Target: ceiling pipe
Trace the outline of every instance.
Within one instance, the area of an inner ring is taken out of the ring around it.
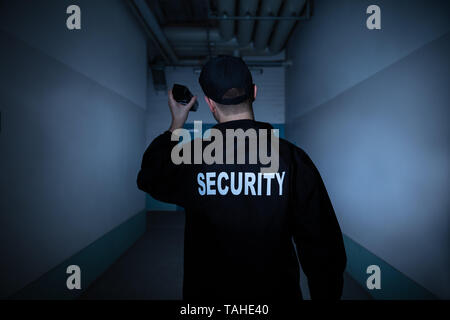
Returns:
[[[218,12],[219,16],[233,16],[235,15],[236,5],[236,0],[220,0],[222,1],[218,1]],[[226,40],[230,40],[233,38],[234,34],[234,29],[235,21],[233,20],[223,20],[219,22],[219,28],[221,36]]]
[[[250,72],[253,74],[257,73],[262,74],[264,73],[264,68],[260,67],[249,67]],[[200,74],[202,70],[202,68],[195,68],[194,66],[193,71],[193,73],[196,74]]]
[[[242,46],[238,43],[236,38],[227,41],[222,38],[218,29],[209,29],[209,39],[208,36],[208,31],[203,28],[195,27],[164,27],[163,31],[171,44],[173,49],[179,57],[198,57],[208,55],[208,41],[212,44],[211,48],[211,52],[213,55],[224,54],[231,54],[238,49],[241,56],[269,56],[273,54],[265,50],[255,50],[253,46],[250,45]]]
[[[202,45],[206,46],[208,38],[208,30],[204,28],[200,27],[189,27],[169,26],[163,28],[163,32],[169,41],[170,42],[175,45],[180,44],[188,44],[192,43],[194,45],[202,44]],[[220,43],[233,45],[237,45],[235,39],[229,40],[228,41],[223,39],[218,29],[209,29],[209,41],[216,43]]]
[[[240,20],[238,23],[238,30],[237,35],[238,41],[240,45],[244,46],[250,43],[252,38],[253,30],[255,24],[255,20]],[[256,16],[259,0],[241,0],[239,3],[239,16]]]
[[[278,22],[275,28],[269,48],[272,53],[277,53],[281,51],[285,45],[289,35],[291,31],[295,25],[296,21],[294,20],[284,20]],[[290,16],[298,16],[304,7],[307,0],[287,0],[284,4],[281,11],[281,16],[285,17]]]
[[[207,16],[209,20],[262,20],[274,20],[278,21],[283,20],[292,20],[297,21],[302,20],[306,20],[309,19],[305,16],[293,16],[291,17],[287,16],[283,17],[275,16],[219,16],[212,14],[211,14]]]
[[[292,66],[292,61],[290,60],[280,60],[266,61],[250,60],[244,59],[245,62],[249,68],[269,68],[273,67],[275,68],[284,67],[288,67]],[[174,67],[193,67],[195,68],[202,67],[206,61],[207,60],[182,60],[177,64],[172,64],[167,66]]]
[[[151,39],[155,42],[156,46],[163,51],[163,56],[167,56],[171,63],[177,63],[180,61],[169,43],[156,18],[148,6],[145,0],[130,0],[135,7],[144,21],[149,30],[152,35]]]
[[[167,55],[164,51],[159,44],[159,43],[145,22],[142,16],[132,0],[125,1],[129,6],[139,23],[142,27],[145,33],[161,55],[163,59],[167,64],[171,61]],[[150,47],[147,47],[148,52],[148,56],[151,60],[151,54],[149,50]]]
[[[262,50],[266,48],[276,20],[259,20],[256,27],[254,43],[255,49]],[[261,16],[277,16],[282,2],[282,0],[263,0],[261,7]]]
[[[187,59],[208,57],[211,51],[211,56],[226,55],[232,55],[239,54],[239,56],[244,57],[254,56],[257,57],[270,57],[274,55],[268,51],[260,51],[256,52],[253,47],[249,45],[245,47],[220,47],[213,48],[209,51],[207,47],[203,46],[199,47],[185,46],[180,46],[174,47],[177,54],[181,59]]]
[[[234,20],[224,20],[219,22],[231,23],[231,36],[228,37],[228,42],[222,35],[225,26],[225,33],[230,31],[228,24],[221,25],[220,31],[213,29],[209,31],[209,36],[207,30],[196,28],[164,28],[164,30],[160,27],[154,15],[148,6],[145,0],[127,0],[139,21],[141,22],[148,36],[152,40],[164,59],[166,66],[185,66],[197,67],[202,65],[206,61],[197,57],[206,57],[208,48],[208,40],[214,43],[215,54],[234,54],[238,48],[239,52],[242,56],[267,56],[275,54],[267,50],[255,50],[254,45],[241,46],[233,36],[234,28]],[[257,60],[253,61],[246,61],[248,65],[254,67],[287,67],[293,64],[291,61],[283,60],[270,60],[260,61]],[[288,0],[288,3],[284,6],[283,11],[294,12],[293,14],[300,12],[306,0],[299,0],[302,4],[297,11],[293,10],[296,0]],[[232,6],[231,14],[234,14],[235,5],[235,1],[219,1],[219,5],[222,4],[222,8],[231,5],[226,9],[229,10]],[[189,60],[185,59],[181,60],[178,56],[182,56],[195,58],[198,60]],[[285,18],[293,18],[298,19],[299,17],[286,15]],[[279,24],[291,22],[291,20],[279,22]],[[284,44],[291,29],[291,27],[285,37]],[[288,11],[286,7],[293,9]],[[292,26],[296,23],[292,20]],[[257,7],[258,1],[255,1]],[[249,32],[251,37],[252,32]]]

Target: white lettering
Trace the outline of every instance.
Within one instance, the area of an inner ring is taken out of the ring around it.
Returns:
[[[206,187],[204,181],[205,177],[203,173],[199,173],[197,176],[197,180],[199,185],[198,191],[199,189],[199,194],[203,196],[206,192]]]
[[[228,180],[229,179],[227,174],[226,172],[222,172],[218,175],[218,179],[217,188],[219,192],[219,194],[224,195],[226,195],[228,193],[229,187],[227,186],[224,188],[222,188],[222,179]]]
[[[246,172],[245,175],[245,195],[249,195],[248,194],[249,189],[251,189],[251,194],[254,195],[256,194],[254,186],[256,178],[254,173],[250,172]]]
[[[212,188],[215,186],[215,180],[213,180],[211,179],[216,177],[216,173],[214,172],[207,172],[206,175],[207,194],[208,195],[216,195],[216,190]]]
[[[270,196],[272,195],[272,186],[276,189],[278,186],[278,195],[283,196],[283,182],[287,173],[284,171],[280,173],[240,172],[233,172],[229,173],[225,172],[220,172],[217,174],[214,172],[198,173],[197,175],[198,191],[201,196],[208,195],[216,195],[217,193],[221,195],[227,195],[231,192],[234,195],[244,195],[259,196],[263,195]],[[276,181],[278,183],[272,185],[272,181]]]

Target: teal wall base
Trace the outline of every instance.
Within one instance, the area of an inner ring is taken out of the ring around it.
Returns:
[[[78,298],[90,284],[104,272],[127,250],[146,232],[146,211],[143,210],[97,240],[79,252],[22,289],[11,297],[12,300],[45,300],[50,299],[55,300],[66,300]],[[81,290],[69,290],[66,286],[66,280],[70,275],[66,274],[66,270],[69,265],[78,265],[81,270]]]
[[[347,254],[347,265],[346,272],[362,286],[374,299],[383,300],[432,300],[437,299],[437,297],[395,268],[344,234],[344,242]],[[381,273],[381,289],[376,289],[368,290],[366,282],[370,274],[366,273],[367,267],[371,265],[376,265],[380,267]]]
[[[61,300],[76,299],[104,272],[146,232],[146,211],[143,210],[93,243],[25,287],[11,297],[12,300],[33,299],[53,299]],[[374,299],[383,300],[426,300],[437,299],[436,296],[396,269],[344,234],[344,241],[348,259],[346,272],[362,286]],[[68,290],[66,286],[67,277],[66,270],[69,265],[78,265],[81,269],[81,290]],[[378,265],[381,270],[381,289],[367,290],[366,281],[370,275],[365,272],[369,265]],[[175,205],[173,210],[177,209]]]
[[[176,211],[178,207],[174,204],[163,202],[155,199],[151,196],[148,194],[146,194],[146,207],[147,211]]]

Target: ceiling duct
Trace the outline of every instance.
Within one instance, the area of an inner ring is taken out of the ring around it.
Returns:
[[[254,46],[256,50],[262,50],[266,48],[268,44],[269,38],[273,30],[276,20],[259,20],[257,24],[256,29],[254,41]],[[282,2],[282,0],[263,0],[261,6],[260,15],[268,17],[271,16],[277,16]]]
[[[152,39],[155,39],[157,47],[160,47],[169,58],[171,63],[177,63],[178,59],[175,53],[171,47],[164,33],[159,25],[158,21],[148,6],[145,0],[130,0],[132,5],[134,5],[140,15],[140,18],[143,19],[150,32],[152,35]]]
[[[284,47],[291,31],[297,21],[309,19],[309,5],[304,16],[299,16],[304,6],[310,0],[220,0],[216,1],[215,12],[209,10],[209,6],[204,6],[206,14],[200,14],[200,18],[195,18],[192,14],[186,14],[171,10],[173,2],[158,2],[161,6],[162,21],[173,21],[164,27],[160,26],[155,16],[150,8],[148,0],[127,0],[147,34],[154,44],[157,50],[150,53],[152,64],[162,58],[165,66],[184,66],[201,65],[208,57],[225,54],[238,55],[244,58],[253,57],[253,63],[257,66],[289,66],[290,62],[282,60],[286,58],[277,55]],[[217,27],[211,29],[212,21],[216,21]],[[156,75],[160,71],[160,67],[153,70]],[[235,37],[235,25],[239,26]],[[235,11],[239,11],[239,15],[235,15]],[[235,9],[238,2],[239,10]],[[173,0],[182,2],[186,0]]]
[[[291,31],[295,25],[296,21],[294,20],[280,20],[276,25],[274,30],[269,48],[272,53],[277,53],[281,51],[285,45]],[[307,0],[286,0],[281,11],[280,17],[291,17],[298,16],[304,7]]]
[[[218,3],[218,14],[221,16],[234,16],[236,8],[235,9],[236,4],[236,0],[219,0]],[[226,40],[231,40],[232,37],[233,39],[234,33],[234,27],[235,21],[233,20],[223,20],[219,22],[219,28],[221,36]]]
[[[272,55],[270,52],[263,50],[256,51],[250,44],[243,46],[239,44],[236,38],[227,41],[222,38],[218,29],[209,29],[209,36],[207,30],[203,28],[193,27],[166,27],[162,29],[178,57],[182,58],[203,57],[208,56],[210,50],[213,55],[228,54],[232,56],[237,49],[241,56],[267,56]],[[206,45],[210,42],[210,48]]]
[[[255,20],[250,19],[248,20],[240,20],[238,23],[238,32],[237,36],[239,44],[243,46],[247,45],[251,42],[252,38],[253,30],[255,24]],[[239,15],[243,17],[247,16],[252,17],[256,16],[259,0],[241,0],[239,3]]]

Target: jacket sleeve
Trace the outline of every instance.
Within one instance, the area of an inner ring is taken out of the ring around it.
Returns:
[[[172,203],[183,206],[184,202],[184,197],[181,189],[183,176],[183,170],[182,165],[175,165],[171,159],[171,154],[172,148],[178,143],[175,141],[171,141],[171,132],[167,131],[154,139],[145,152],[142,159],[141,168],[138,174],[137,181],[137,185],[139,189],[146,192],[156,199],[162,201]]]
[[[307,154],[300,149],[296,147],[294,158],[293,178],[291,182],[292,194],[292,232],[301,265],[308,279],[310,294],[312,299],[340,299],[343,287],[343,274],[346,264],[346,255],[342,235],[334,210],[319,172]]]

